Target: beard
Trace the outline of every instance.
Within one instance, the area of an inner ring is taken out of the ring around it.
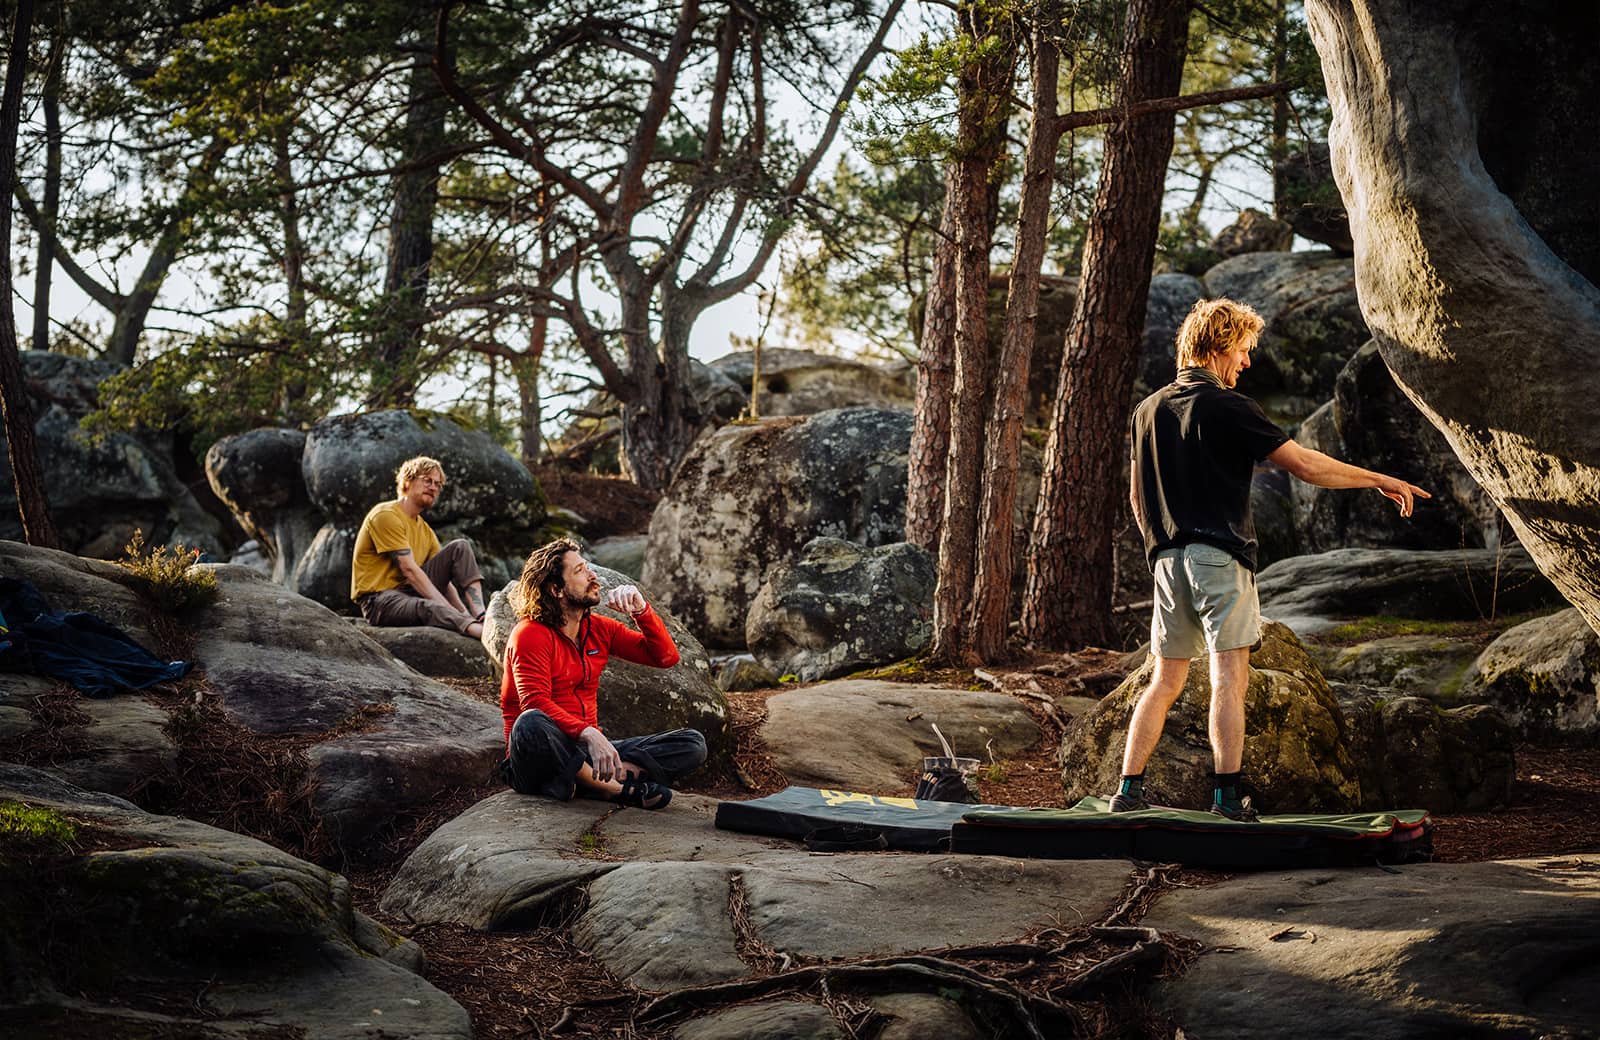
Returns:
[[[569,604],[576,609],[589,609],[599,605],[602,601],[601,590],[597,587],[592,589],[586,589],[580,594],[574,595],[569,593],[567,597]]]

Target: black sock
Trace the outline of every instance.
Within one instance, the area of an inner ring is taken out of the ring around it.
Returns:
[[[1241,804],[1239,792],[1241,772],[1214,774],[1214,785],[1213,800],[1216,805],[1232,808],[1237,808]]]
[[[1141,798],[1143,794],[1144,782],[1144,776],[1142,772],[1138,774],[1123,775],[1119,794],[1133,798]]]

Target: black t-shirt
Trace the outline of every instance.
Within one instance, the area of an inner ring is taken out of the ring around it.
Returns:
[[[1205,542],[1229,552],[1253,572],[1257,566],[1257,543],[1250,508],[1250,487],[1254,466],[1288,440],[1288,436],[1267,418],[1259,406],[1247,396],[1224,387],[1218,377],[1202,367],[1181,368],[1175,381],[1140,402],[1131,419],[1133,448],[1132,477],[1138,503],[1138,519],[1151,569],[1159,551],[1195,541]]]

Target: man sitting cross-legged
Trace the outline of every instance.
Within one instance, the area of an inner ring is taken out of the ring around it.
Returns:
[[[435,503],[445,484],[445,474],[439,461],[421,455],[402,464],[396,474],[397,499],[377,504],[366,516],[357,535],[352,562],[351,596],[368,622],[377,626],[430,626],[452,629],[475,639],[481,636],[485,611],[481,575],[470,545],[464,538],[442,545],[421,514]]]
[[[511,601],[521,619],[511,632],[505,652],[501,703],[508,746],[500,773],[519,794],[541,794],[564,801],[579,793],[647,809],[663,809],[673,796],[667,784],[703,763],[708,749],[699,731],[684,729],[646,736],[609,740],[597,725],[598,682],[610,656],[659,668],[671,668],[680,658],[667,629],[634,585],[622,585],[605,595],[605,606],[629,614],[639,630],[590,611],[601,603],[600,582],[574,542],[562,538],[536,549],[527,560]]]

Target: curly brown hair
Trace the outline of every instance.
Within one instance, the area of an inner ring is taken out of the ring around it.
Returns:
[[[579,545],[570,539],[560,538],[536,548],[527,558],[512,595],[512,606],[517,616],[541,622],[552,627],[559,627],[564,619],[562,605],[552,588],[562,585],[564,559],[568,552],[581,552]]]

